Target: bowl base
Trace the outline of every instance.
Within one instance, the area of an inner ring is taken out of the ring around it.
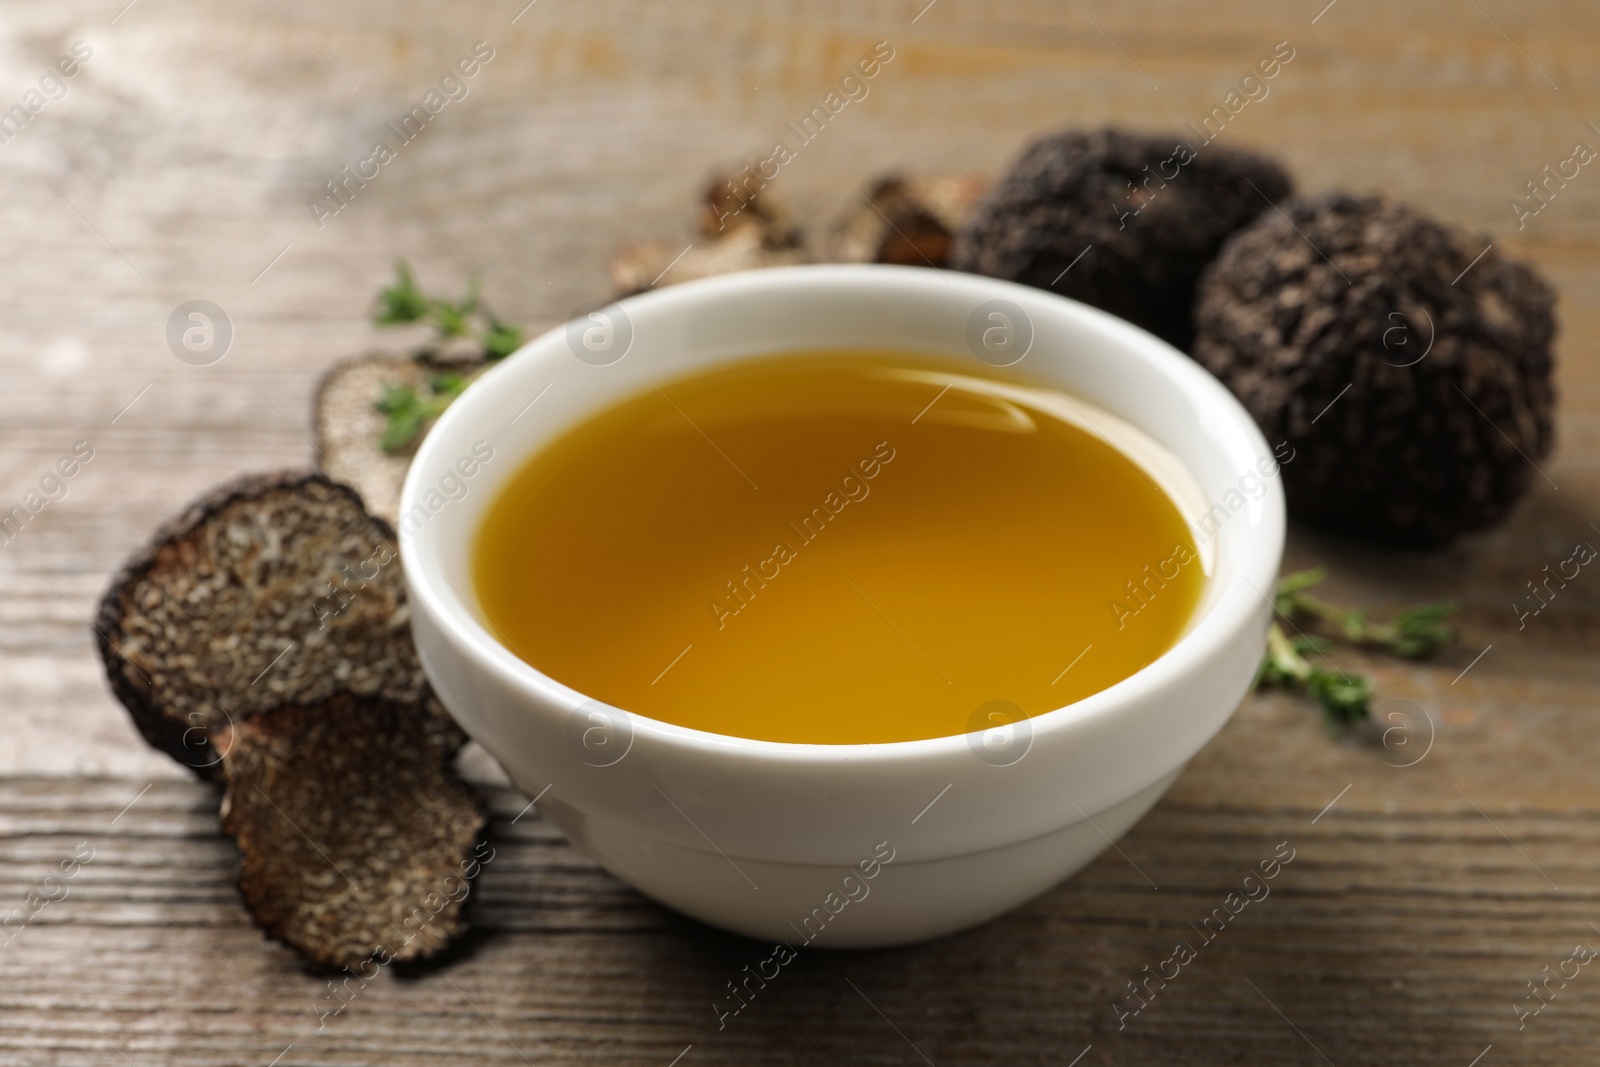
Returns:
[[[903,945],[940,937],[983,923],[1044,892],[1083,867],[1137,822],[1157,801],[1181,772],[1182,767],[1138,793],[1063,829],[997,848],[948,858],[913,862],[895,858],[881,864],[870,880],[853,866],[780,863],[688,848],[641,836],[620,824],[588,816],[552,798],[540,806],[575,845],[620,880],[658,902],[710,925],[759,940],[786,943],[793,948],[870,948]],[[879,859],[893,855],[893,839],[880,849]]]

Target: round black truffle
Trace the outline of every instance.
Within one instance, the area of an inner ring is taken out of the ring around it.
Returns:
[[[1291,191],[1291,180],[1277,164],[1254,154],[1197,141],[1187,136],[1146,136],[1115,130],[1061,132],[1033,142],[994,188],[958,236],[952,262],[956,269],[1003,278],[1070,296],[1130,320],[1184,349],[1190,343],[1192,301],[1197,278],[1227,237]]]
[[[1528,266],[1487,247],[1490,242],[1446,227],[1405,207],[1378,199],[1334,194],[1287,203],[1232,238],[1201,280],[1196,302],[1194,356],[1241,398],[1274,448],[1287,443],[1283,476],[1291,513],[1300,520],[1386,542],[1433,545],[1500,521],[1540,474],[1535,465],[1552,446],[1553,290]]]

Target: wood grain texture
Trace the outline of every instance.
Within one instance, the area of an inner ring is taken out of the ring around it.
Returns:
[[[1143,0],[981,5],[965,0],[794,4],[501,2],[194,5],[181,0],[0,2],[0,104],[9,108],[76,39],[94,48],[81,73],[0,151],[0,223],[7,237],[0,342],[0,511],[12,506],[75,441],[92,442],[94,461],[0,552],[0,913],[21,905],[81,840],[96,850],[60,899],[0,946],[0,1063],[19,1064],[612,1063],[695,1063],[1072,1064],[1166,1063],[1471,1064],[1593,1063],[1600,979],[1586,970],[1518,1032],[1526,981],[1600,938],[1600,790],[1595,774],[1600,584],[1581,580],[1520,631],[1511,601],[1600,522],[1600,174],[1587,168],[1519,232],[1506,202],[1600,123],[1600,10],[1568,0],[1421,0],[1412,4]],[[1528,500],[1505,527],[1431,555],[1378,553],[1295,532],[1289,563],[1328,562],[1333,595],[1377,608],[1447,596],[1464,603],[1461,646],[1425,666],[1337,655],[1431,717],[1431,749],[1423,726],[1408,739],[1330,741],[1309,711],[1285,697],[1253,697],[1134,832],[1075,879],[983,929],[912,950],[806,955],[720,1032],[710,1003],[765,947],[712,932],[648,903],[575,854],[507,787],[480,753],[473,770],[494,805],[499,853],[481,881],[474,936],[453,964],[430,974],[383,974],[319,1031],[325,985],[251,929],[231,886],[236,855],[215,824],[216,794],[144,747],[104,689],[85,622],[113,567],[182,502],[237,472],[308,463],[309,395],[323,368],[346,354],[407,343],[366,326],[367,301],[401,255],[439,288],[481,273],[489,301],[506,318],[544,327],[606,291],[605,259],[627,239],[690,240],[688,206],[712,168],[762,153],[878,39],[893,43],[897,58],[775,184],[815,232],[849,211],[858,186],[887,169],[997,171],[1031,133],[1071,122],[1176,130],[1217,105],[1253,61],[1287,39],[1297,56],[1225,136],[1277,152],[1306,189],[1386,190],[1539,265],[1561,291],[1558,444]],[[306,202],[482,39],[496,56],[439,117],[319,230]],[[1285,840],[1296,860],[1123,1031],[1110,1005]],[[173,308],[196,297],[221,304],[237,331],[226,359],[203,368],[175,360],[163,337]]]

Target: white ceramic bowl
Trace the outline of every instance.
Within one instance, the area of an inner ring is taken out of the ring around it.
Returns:
[[[581,849],[642,893],[709,924],[801,948],[888,945],[929,938],[980,923],[1038,894],[1085,865],[1147,811],[1242,700],[1261,656],[1283,541],[1284,506],[1270,450],[1244,409],[1216,380],[1180,352],[1123,320],[1047,292],[973,275],[916,268],[840,265],[772,269],[713,278],[627,298],[537,338],[488,372],[452,405],[420,446],[402,496],[402,552],[422,664],[446,707]],[[1189,517],[1206,511],[1208,586],[1187,633],[1156,661],[1110,688],[1032,720],[988,747],[968,735],[895,743],[831,746],[767,742],[717,735],[606,709],[512,655],[487,628],[473,598],[469,554],[485,508],[525,458],[575,423],[652,384],[725,361],[806,349],[856,346],[921,351],[983,374],[974,346],[992,342],[984,360],[998,365],[1027,350],[1006,375],[1059,386],[1132,424],[1181,460],[1202,498]]]

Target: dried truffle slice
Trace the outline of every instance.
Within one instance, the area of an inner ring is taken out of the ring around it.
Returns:
[[[768,188],[769,182],[758,175],[763,163],[751,162],[738,170],[714,175],[707,184],[697,219],[697,226],[703,236],[713,238],[724,237],[741,228],[752,227],[760,233],[765,246],[773,250],[798,248],[802,243],[801,235],[784,200]]]
[[[1290,192],[1290,179],[1279,165],[1261,156],[1179,136],[1146,136],[1115,130],[1061,132],[1032,142],[981,205],[971,222],[958,236],[951,264],[957,269],[1004,278],[1073,297],[1134,322],[1183,349],[1191,340],[1191,307],[1197,278],[1228,236]]]
[[[196,501],[119,571],[101,604],[96,627],[101,655],[111,687],[149,743],[208,777],[215,777],[219,753],[210,736],[260,711],[289,701],[313,702],[342,689],[416,703],[424,698],[425,684],[412,641],[395,536],[388,524],[367,514],[356,492],[315,472],[282,472],[243,478]],[[456,729],[440,720],[440,729],[460,739]]]
[[[1241,398],[1273,446],[1287,445],[1283,478],[1292,514],[1302,520],[1382,541],[1431,545],[1500,521],[1539,475],[1534,465],[1552,446],[1554,292],[1532,269],[1487,248],[1487,237],[1473,237],[1382,199],[1333,194],[1289,203],[1233,237],[1202,280],[1197,300],[1195,357]]]
[[[620,297],[650,289],[738,271],[807,263],[810,257],[801,249],[772,249],[765,244],[758,230],[752,227],[740,227],[725,237],[706,243],[697,242],[687,250],[663,241],[646,241],[621,246],[613,256],[607,269]]]
[[[384,452],[380,443],[388,418],[374,407],[388,385],[424,391],[433,372],[413,357],[370,355],[343,361],[332,368],[320,380],[314,401],[313,422],[318,465],[325,473],[356,488],[369,512],[394,525],[397,520],[400,493],[415,447],[394,453]]]
[[[451,359],[369,354],[342,361],[330,369],[321,379],[312,405],[316,459],[321,471],[357,490],[368,512],[395,526],[403,482],[421,437],[404,449],[386,453],[381,444],[388,418],[375,408],[388,387],[404,387],[426,397],[433,379],[444,371],[469,376],[485,367],[480,348],[475,358]]]
[[[987,178],[970,175],[902,176],[890,175],[877,180],[833,231],[830,246],[831,259],[843,262],[864,262],[941,267],[948,265],[956,233],[969,220],[990,184]]]
[[[434,956],[467,928],[462,911],[473,878],[493,851],[478,847],[487,818],[479,798],[452,770],[453,748],[441,741],[428,713],[415,705],[338,693],[315,705],[292,704],[264,711],[218,735],[225,748],[223,824],[243,854],[238,886],[259,928],[320,968],[359,967],[363,962],[418,961]]]
[[[658,239],[624,244],[614,254],[607,268],[619,295],[628,295],[652,288],[736,271],[810,262],[798,228],[791,220],[785,205],[751,169],[753,165],[712,178],[705,190],[697,216],[698,238],[686,246]]]

